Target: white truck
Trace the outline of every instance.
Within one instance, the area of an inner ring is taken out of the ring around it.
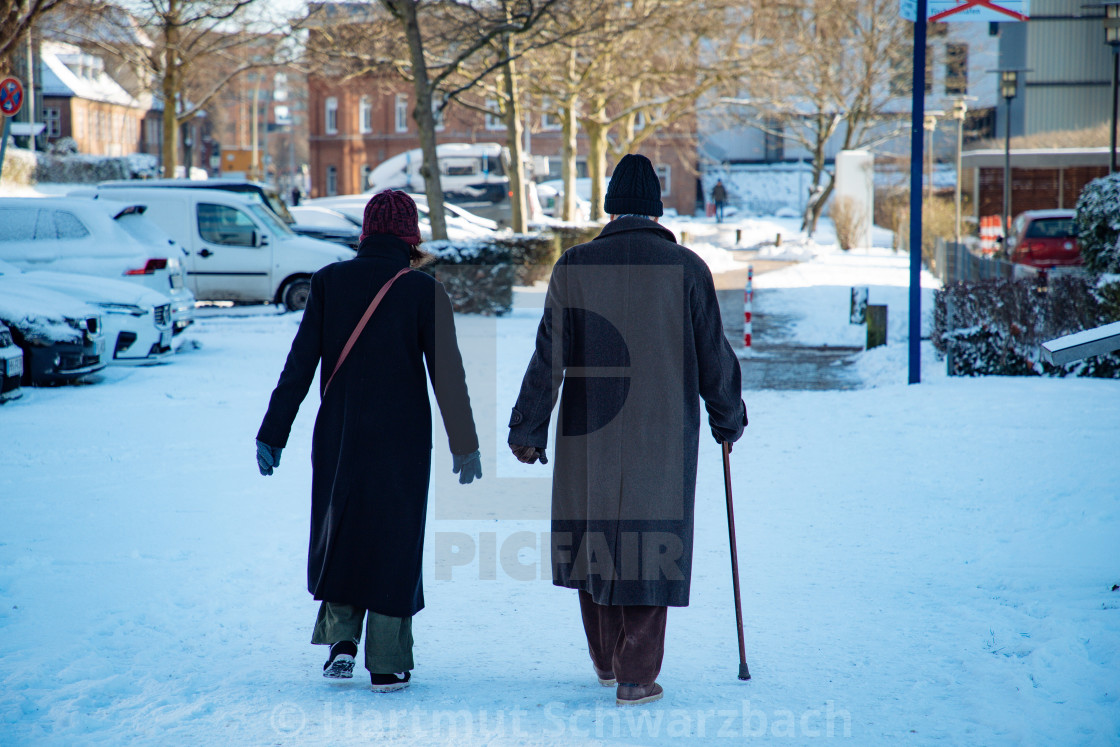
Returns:
[[[325,265],[353,258],[356,252],[337,244],[297,235],[259,200],[249,196],[216,189],[145,187],[140,184],[134,187],[99,187],[91,191],[94,199],[142,204],[147,207],[146,216],[177,241],[186,251],[184,262],[188,286],[199,300],[268,303],[278,303],[293,311],[305,308],[312,274]]]

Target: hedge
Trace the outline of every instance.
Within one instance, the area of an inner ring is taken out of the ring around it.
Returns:
[[[138,154],[120,157],[106,157],[82,155],[59,155],[9,147],[6,153],[3,168],[3,182],[12,184],[31,185],[42,183],[95,183],[108,180],[140,178],[158,176],[158,157],[145,154]]]
[[[1080,376],[1120,378],[1120,354],[1096,356],[1062,366],[1055,366],[1040,360],[1039,345],[1047,340],[1120,320],[1120,278],[1113,276],[1100,279],[1082,275],[1068,275],[1041,279],[999,280],[953,283],[936,292],[932,341],[940,357],[948,357],[949,375],[1015,375]]]

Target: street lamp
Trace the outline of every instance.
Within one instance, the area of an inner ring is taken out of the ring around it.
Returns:
[[[963,127],[967,116],[968,108],[967,101],[976,97],[962,95],[953,99],[953,108],[949,116],[957,122],[956,165],[956,179],[954,200],[955,208],[955,243],[959,245],[961,241],[961,215],[962,209],[961,182],[963,139]]]
[[[923,128],[928,134],[927,158],[928,162],[927,200],[932,200],[934,183],[934,165],[933,142],[934,134],[937,128],[938,117],[944,116],[944,112],[939,110],[928,110],[924,111]]]
[[[1005,238],[1009,230],[1011,207],[1011,177],[1010,157],[1011,101],[1016,97],[1020,73],[1032,72],[1029,70],[1018,68],[1003,68],[990,71],[1000,74],[999,86],[1000,94],[1004,99],[1006,104],[1005,123],[1005,152],[1003,182],[1002,232]]]
[[[1082,6],[1088,8],[1103,8],[1106,13],[1102,16],[1106,39],[1106,43],[1111,47],[1113,58],[1112,83],[1112,103],[1110,113],[1111,126],[1110,131],[1110,174],[1117,172],[1117,133],[1118,78],[1120,78],[1120,0],[1109,0],[1111,1]]]

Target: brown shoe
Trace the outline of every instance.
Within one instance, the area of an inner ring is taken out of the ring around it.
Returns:
[[[662,687],[656,683],[645,685],[625,683],[621,683],[617,685],[616,696],[616,705],[621,706],[641,705],[659,700],[663,697],[664,692]]]
[[[605,672],[600,670],[593,665],[599,684],[604,687],[614,687],[617,683],[614,673],[609,671]]]

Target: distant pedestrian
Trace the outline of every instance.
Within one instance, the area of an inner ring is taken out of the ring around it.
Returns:
[[[722,223],[724,215],[724,207],[727,200],[727,191],[720,178],[718,179],[712,190],[711,195],[715,208],[717,223]]]
[[[301,197],[301,191],[298,186],[292,186],[290,193],[290,203],[292,207],[299,206]]]
[[[552,491],[552,564],[554,585],[576,589],[593,668],[601,685],[616,686],[617,705],[636,705],[660,699],[664,690],[656,681],[661,668],[668,607],[689,604],[701,397],[705,401],[711,433],[717,442],[735,442],[746,427],[739,362],[724,335],[714,283],[707,265],[656,221],[663,211],[659,181],[650,160],[641,155],[626,155],[614,169],[603,206],[612,219],[593,241],[567,249],[553,270],[533,353],[511,416],[508,441],[515,456],[524,463],[544,462],[551,412],[560,394]]]
[[[308,557],[308,589],[321,604],[311,643],[331,646],[324,677],[350,678],[365,617],[365,662],[375,691],[383,692],[407,687],[413,667],[412,617],[424,607],[421,573],[432,442],[428,378],[438,400],[460,484],[481,477],[480,454],[451,305],[443,286],[427,274],[408,270],[423,259],[416,204],[406,193],[387,190],[373,196],[365,208],[363,230],[356,258],[323,267],[312,278],[306,309],[257,437],[257,461],[262,475],[270,475],[278,465],[293,422],[317,370],[320,375],[320,405],[313,434],[311,535]],[[374,298],[382,298],[363,330],[354,337]]]

